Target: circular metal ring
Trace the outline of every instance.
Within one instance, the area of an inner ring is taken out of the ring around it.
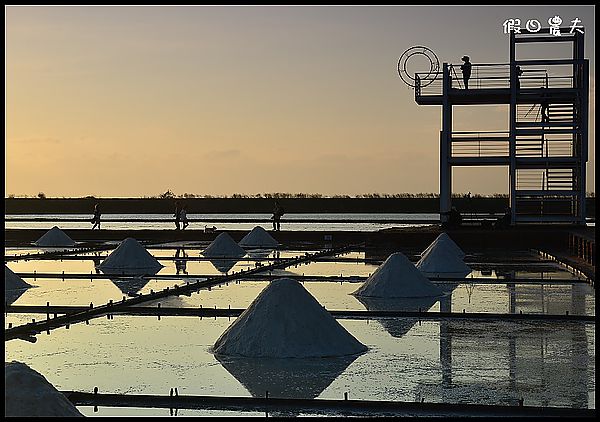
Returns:
[[[426,57],[429,61],[430,67],[427,75],[419,74],[420,86],[424,87],[432,83],[439,75],[439,60],[435,53],[427,47],[423,46],[413,46],[403,52],[398,61],[398,73],[401,79],[409,86],[414,88],[416,85],[416,78],[410,75],[407,69],[407,64],[410,58],[417,55]]]

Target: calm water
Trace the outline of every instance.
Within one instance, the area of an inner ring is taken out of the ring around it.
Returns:
[[[284,214],[281,230],[300,231],[304,230],[321,231],[375,231],[388,228],[399,227],[419,227],[439,222],[440,213],[390,213],[374,214],[346,213],[301,214]],[[25,214],[21,215],[5,215],[5,229],[49,229],[56,225],[62,229],[87,229],[92,227],[91,219],[92,215],[80,214]],[[189,223],[188,229],[195,230],[203,230],[205,226],[211,227],[215,226],[219,230],[250,230],[258,225],[268,230],[272,230],[271,214],[188,214],[188,219],[197,219],[201,221]],[[175,227],[172,214],[103,214],[101,219],[124,219],[128,222],[109,222],[103,221],[101,227],[105,229],[115,230],[160,229],[174,229]],[[33,222],[13,221],[19,218],[48,218],[53,221]],[[244,219],[263,220],[260,222],[216,222],[212,220],[234,220]],[[160,219],[166,221],[158,222],[149,222],[139,221],[145,219]],[[487,218],[494,220],[502,215],[490,215]],[[331,220],[349,220],[343,223],[332,223]],[[427,224],[410,222],[419,220],[427,220]],[[306,222],[306,220],[321,219],[321,222]],[[69,219],[77,219],[82,221],[73,222],[63,221]],[[594,227],[596,222],[588,222],[588,226]],[[467,212],[464,217],[470,217]]]
[[[341,399],[345,391],[354,399],[418,401],[515,405],[522,396],[526,405],[595,408],[595,324],[553,322],[448,320],[427,321],[405,318],[366,320],[339,319],[339,323],[369,348],[367,353],[347,359],[301,360],[296,361],[216,359],[209,349],[235,318],[116,316],[112,319],[103,318],[38,335],[36,344],[14,340],[5,343],[5,361],[20,360],[41,373],[60,390],[92,391],[96,385],[104,393],[168,394],[170,388],[177,386],[181,394],[251,396],[263,396],[266,389],[272,397],[312,397]],[[595,315],[595,290],[587,284],[524,284],[508,285],[500,280],[498,284],[469,284],[447,285],[443,297],[416,303],[398,302],[395,307],[409,310],[416,306],[431,311],[512,312]],[[25,291],[14,301],[18,305],[86,305],[118,300],[125,294],[160,289],[184,281],[151,279],[138,285],[110,280],[24,279],[36,286]],[[269,281],[254,280],[227,284],[187,296],[174,297],[159,301],[163,307],[219,307],[246,308]],[[381,304],[360,300],[350,294],[360,286],[361,282],[305,282],[304,286],[326,309],[377,309]],[[78,260],[39,260],[8,262],[7,266],[16,272],[88,273],[95,270],[91,257]],[[333,275],[370,275],[377,265],[347,262],[317,262],[284,271],[280,274]],[[96,414],[91,407],[83,406],[79,409],[86,415],[169,415],[169,409],[100,408]],[[177,274],[174,249],[149,249],[165,266],[158,274]],[[189,274],[219,274],[219,269],[209,261],[189,261],[185,266]],[[43,319],[45,315],[6,314],[6,323],[23,324],[32,318]],[[179,410],[178,415],[235,415],[241,412]],[[555,270],[544,274],[545,278],[574,278],[557,265]],[[255,263],[242,259],[232,264],[235,271]],[[515,277],[539,277],[539,272],[520,271]],[[188,256],[199,256],[201,249],[187,248]],[[298,255],[300,251],[281,251],[281,257]],[[365,257],[363,252],[352,252],[347,257]],[[16,251],[6,249],[7,256]],[[489,279],[498,278],[493,271]]]
[[[343,231],[348,230],[374,231],[386,228],[421,226],[422,224],[408,223],[404,224],[390,222],[401,220],[424,220],[439,221],[439,213],[412,214],[406,213],[397,213],[393,214],[284,214],[281,230]],[[6,215],[5,220],[5,229],[23,229],[28,228],[49,229],[56,225],[63,229],[87,229],[92,227],[91,216],[76,214],[48,214],[40,215],[31,214],[27,215]],[[189,223],[188,229],[204,229],[205,225],[210,227],[214,226],[221,230],[250,230],[258,225],[268,230],[272,229],[271,214],[188,214],[188,219],[198,219],[202,221]],[[175,229],[172,214],[103,214],[101,219],[127,219],[129,222],[103,222],[100,226],[104,229],[119,230],[134,229]],[[26,222],[10,221],[14,218],[51,218],[55,221],[43,222]],[[216,219],[221,220],[248,219],[263,220],[263,223],[217,222],[211,222]],[[138,221],[149,218],[166,220],[163,222],[148,222]],[[322,219],[322,223],[314,223],[302,222],[308,219]],[[350,220],[352,223],[331,223],[330,220]],[[60,221],[66,219],[84,219],[79,222]],[[377,222],[363,222],[366,220],[377,220]]]

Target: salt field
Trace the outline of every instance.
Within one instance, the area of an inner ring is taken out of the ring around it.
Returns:
[[[580,321],[477,319],[423,319],[404,317],[368,318],[336,317],[340,325],[368,350],[364,353],[337,358],[307,359],[257,359],[215,355],[211,349],[217,340],[237,318],[233,317],[153,316],[114,314],[110,319],[103,317],[38,334],[35,344],[16,339],[5,343],[5,362],[20,361],[42,374],[60,391],[92,391],[96,386],[101,393],[165,395],[176,386],[180,395],[262,397],[268,390],[270,397],[340,399],[347,393],[355,400],[514,405],[523,397],[525,405],[595,409],[595,325]],[[481,262],[483,255],[467,255],[464,261],[475,268],[463,281],[432,280],[443,292],[443,296],[389,300],[351,295],[383,262],[368,259],[364,251],[356,250],[340,254],[337,259],[313,262],[272,271],[270,277],[233,281],[188,295],[168,297],[141,305],[168,308],[246,309],[275,277],[297,276],[301,286],[329,311],[367,311],[395,310],[431,312],[570,315],[595,316],[595,295],[594,288],[557,264],[532,253],[520,258],[529,264],[509,273],[515,282],[505,279],[506,273]],[[6,266],[17,274],[55,274],[57,278],[23,277],[32,287],[21,292],[11,306],[87,306],[92,302],[97,305],[192,282],[223,273],[209,258],[202,255],[209,242],[176,242],[147,247],[147,251],[163,266],[156,274],[139,279],[94,278],[98,266],[113,250],[80,253],[72,256],[10,260]],[[279,249],[251,252],[246,257],[226,259],[226,271],[235,272],[314,251]],[[83,415],[169,415],[169,409],[77,406]],[[257,412],[178,409],[178,415],[261,415]],[[46,318],[45,314],[6,313],[6,323],[15,326]],[[44,249],[33,247],[4,248],[7,257]],[[542,278],[547,282],[534,283],[517,281]],[[60,278],[65,274],[91,278]],[[314,413],[308,410],[293,414],[308,415]]]
[[[61,7],[5,7],[6,34],[5,233],[5,417],[309,416],[368,417],[595,418],[595,196],[594,23],[592,6],[386,6],[248,5],[200,5]]]

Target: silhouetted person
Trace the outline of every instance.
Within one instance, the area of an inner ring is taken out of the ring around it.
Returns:
[[[495,224],[495,228],[506,228],[510,226],[511,222],[511,208],[506,206],[505,211],[505,212],[503,216],[499,218]]]
[[[516,75],[517,73],[516,83],[517,91],[521,90],[520,89],[520,77],[523,73],[523,71],[520,66],[516,66]]]
[[[180,230],[180,226],[181,210],[180,206],[179,201],[175,201],[175,211],[174,215],[175,219],[176,230]]]
[[[442,223],[442,227],[445,228],[456,228],[461,226],[462,222],[462,218],[461,214],[457,211],[456,207],[452,206],[450,211],[444,212],[440,214],[449,216],[446,222]]]
[[[182,230],[186,228],[189,224],[187,217],[187,206],[185,205],[183,205],[180,212],[180,216],[182,224]]]
[[[281,206],[278,201],[275,201],[275,204],[273,212],[273,216],[271,217],[273,220],[273,230],[276,231],[280,231],[280,219],[283,214],[284,214],[284,210]]]
[[[100,221],[101,215],[100,208],[99,204],[95,204],[94,210],[94,214],[91,223],[92,221],[93,225],[92,230],[98,227],[98,230],[100,230]]]
[[[450,216],[449,221],[452,227],[460,227],[462,223],[462,217],[461,215],[456,208],[457,207],[452,207],[450,212]]]
[[[96,274],[100,274],[99,266],[101,263],[103,259],[102,258],[100,252],[94,252],[94,254],[92,257],[92,258],[94,265]]]
[[[542,123],[549,123],[549,115],[548,111],[549,107],[549,102],[547,92],[545,87],[542,87],[541,102],[540,101]]]
[[[512,208],[508,207],[505,209],[505,213],[503,217],[503,225],[506,227],[510,226],[511,222],[511,209]]]
[[[463,79],[465,87],[465,89],[468,89],[468,82],[471,76],[471,72],[472,64],[471,64],[469,56],[463,56],[461,60],[465,62],[460,68],[463,74]]]

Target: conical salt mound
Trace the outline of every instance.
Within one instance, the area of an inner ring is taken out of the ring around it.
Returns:
[[[84,417],[71,402],[51,384],[48,382],[44,376],[20,362],[13,361],[9,363],[5,361],[5,416],[14,417],[37,417],[41,416],[54,417]]]
[[[240,246],[245,247],[270,248],[276,247],[280,244],[261,226],[255,226],[239,243]]]
[[[224,232],[218,235],[215,239],[203,252],[203,256],[210,257],[242,257],[246,255],[246,251],[241,247],[232,239],[230,235]]]
[[[131,238],[127,238],[120,243],[120,245],[97,267],[104,271],[135,271],[154,274],[163,267],[136,239]]]
[[[218,339],[213,348],[213,352],[217,355],[269,358],[300,358],[346,356],[364,352],[368,349],[342,327],[299,282],[289,278],[275,279],[260,293],[250,305]]]
[[[59,228],[56,225],[42,236],[34,243],[36,246],[49,247],[71,247],[76,245],[76,242],[67,235]]]
[[[434,296],[442,295],[442,290],[430,282],[402,253],[398,252],[389,256],[383,264],[377,268],[373,274],[365,281],[363,285],[352,294],[358,296],[376,297],[385,298],[412,298]]]
[[[442,233],[422,252],[420,256],[423,257],[434,248],[442,247],[447,249],[451,251],[457,255],[461,259],[465,258],[465,253],[460,248],[446,233]]]
[[[5,265],[5,291],[8,290],[22,289],[32,287],[23,280]]]
[[[462,277],[470,273],[471,269],[453,252],[449,249],[444,247],[438,247],[432,249],[419,260],[416,266],[421,272],[429,276],[447,276],[451,274]]]

